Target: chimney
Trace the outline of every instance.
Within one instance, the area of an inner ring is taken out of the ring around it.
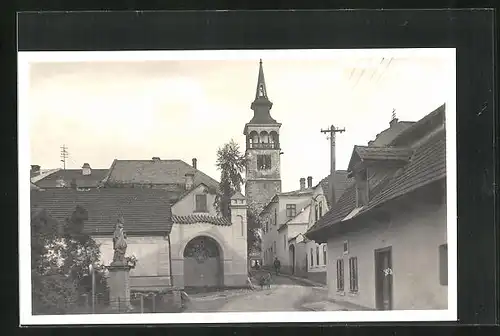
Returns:
[[[390,127],[392,127],[397,124],[399,120],[397,119],[399,118],[394,118],[390,121],[389,125],[390,123]]]
[[[192,160],[192,167],[195,169],[197,169],[197,160],[198,159],[194,158]]]
[[[40,173],[40,167],[41,169],[40,165],[31,165],[31,173],[34,175],[39,175]]]
[[[161,160],[160,157],[152,157],[152,160],[155,161],[160,161]]]
[[[194,173],[190,172],[185,174],[185,189],[188,190],[192,189],[194,182]]]
[[[300,190],[304,190],[305,188],[305,178],[300,178]]]
[[[90,163],[84,163],[82,167],[82,175],[86,176],[91,175],[91,168],[89,164]]]
[[[308,188],[312,188],[312,176],[308,176],[307,181],[307,186]]]

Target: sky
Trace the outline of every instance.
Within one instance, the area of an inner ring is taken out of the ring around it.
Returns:
[[[86,161],[93,168],[109,168],[114,159],[150,159],[155,156],[164,159],[181,159],[190,164],[193,157],[198,159],[198,169],[218,180],[220,175],[215,166],[217,148],[233,139],[245,150],[244,125],[254,116],[250,106],[255,96],[259,63],[262,57],[268,96],[273,103],[271,116],[282,124],[280,132],[282,191],[298,189],[300,177],[313,176],[313,185],[330,173],[330,143],[320,131],[334,125],[347,130],[336,137],[337,169],[346,169],[354,145],[365,145],[388,126],[394,109],[398,120],[417,121],[447,101],[455,87],[455,59],[448,53],[398,53],[388,50],[381,53],[346,52],[322,57],[291,56],[285,53],[254,52],[250,58],[243,52],[220,53],[220,57],[206,60],[198,58],[172,58],[148,60],[100,60],[97,56],[86,62],[83,57],[72,61],[46,58],[42,61],[30,62],[28,91],[24,105],[29,114],[30,162],[44,169],[61,167],[60,146],[66,145],[69,153],[66,168],[80,168]]]

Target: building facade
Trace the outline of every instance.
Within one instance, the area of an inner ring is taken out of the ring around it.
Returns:
[[[257,214],[261,212],[263,208],[275,194],[281,192],[281,185],[280,162],[281,151],[279,135],[281,124],[271,117],[270,112],[273,104],[269,99],[266,86],[263,69],[262,60],[260,60],[257,86],[254,100],[251,105],[254,114],[252,119],[245,125],[243,133],[246,138],[246,148],[245,152],[247,159],[245,182],[245,195],[247,198],[249,207]]]
[[[402,309],[446,309],[448,301],[447,289],[448,275],[446,199],[446,161],[445,106],[443,105],[422,119],[406,128],[381,145],[355,146],[348,169],[355,182],[346,189],[335,205],[306,233],[308,238],[327,244],[327,280],[329,295],[332,299],[349,302],[366,308],[383,310]]]
[[[247,276],[247,243],[246,216],[247,206],[245,197],[238,192],[231,199],[231,219],[218,216],[214,203],[217,182],[197,169],[195,159],[193,167],[180,160],[115,160],[101,188],[87,190],[60,188],[43,191],[32,191],[32,204],[42,208],[62,222],[74,211],[75,205],[81,205],[89,211],[89,219],[85,224],[85,229],[101,246],[102,261],[107,265],[112,261],[113,249],[111,236],[118,216],[124,216],[128,240],[127,254],[136,256],[139,262],[130,274],[131,290],[156,290],[170,286],[187,289],[233,287],[245,287]]]

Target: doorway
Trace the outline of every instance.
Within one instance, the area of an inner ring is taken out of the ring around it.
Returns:
[[[289,248],[289,258],[291,265],[291,274],[294,275],[295,273],[295,247],[294,245],[290,245]]]
[[[223,286],[223,278],[222,261],[219,244],[211,238],[203,236],[200,236],[190,241],[185,248],[184,253],[184,286],[188,288],[219,288]]]
[[[385,248],[375,250],[375,282],[376,304],[376,310],[393,310],[393,280],[392,257],[392,247],[387,247]]]

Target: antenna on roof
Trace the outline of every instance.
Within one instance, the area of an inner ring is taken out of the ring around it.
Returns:
[[[61,162],[63,162],[63,168],[65,171],[66,167],[66,161],[69,156],[69,151],[68,153],[67,148],[64,144],[60,147],[61,149],[61,154],[60,152]]]

